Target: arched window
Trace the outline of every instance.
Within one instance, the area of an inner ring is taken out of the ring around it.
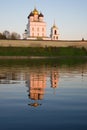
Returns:
[[[44,32],[44,28],[42,28],[43,33]]]
[[[58,40],[58,36],[57,35],[56,40]]]
[[[39,37],[39,33],[37,33],[38,38]]]
[[[34,27],[33,26],[32,31],[34,31]]]
[[[57,30],[55,30],[54,32],[55,36],[57,34]]]
[[[42,33],[43,38],[44,37],[44,33]]]
[[[32,33],[33,38],[34,37],[34,33]]]
[[[39,31],[39,27],[38,26],[37,31]]]

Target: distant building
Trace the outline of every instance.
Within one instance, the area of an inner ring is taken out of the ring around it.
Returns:
[[[40,14],[39,12],[36,8],[32,11],[31,12],[28,17],[28,21],[27,28],[25,31],[24,37],[28,39],[38,39],[36,38],[41,39],[42,39],[46,37],[47,37],[46,34],[46,22],[44,22],[44,16],[41,12]]]
[[[51,27],[51,32],[50,37],[47,37],[46,30],[47,32],[46,27],[47,29],[46,24],[46,22],[44,20],[44,15],[35,8],[34,9],[34,10],[30,12],[29,16],[28,17],[28,23],[26,27],[25,33],[23,35],[23,39],[33,39],[34,40],[38,39],[41,40],[39,39],[46,40],[58,40],[59,36],[58,38],[58,29],[56,25],[54,24],[52,28]]]
[[[55,22],[51,29],[51,36],[50,34],[51,40],[58,40],[59,39],[58,28],[55,24]]]

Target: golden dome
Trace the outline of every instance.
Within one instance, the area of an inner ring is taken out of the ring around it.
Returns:
[[[42,104],[34,103],[30,103],[32,104],[27,104],[33,107],[37,107],[41,105]]]
[[[34,16],[35,15],[39,15],[39,13],[37,9],[35,8],[33,11]]]

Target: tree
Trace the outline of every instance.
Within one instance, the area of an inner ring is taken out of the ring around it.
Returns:
[[[82,38],[82,41],[84,41],[84,38]]]
[[[2,33],[0,33],[0,39],[2,39]]]
[[[1,32],[0,35],[0,39],[6,39],[6,38]]]
[[[0,39],[11,39],[15,40],[16,39],[20,39],[21,38],[20,34],[19,34],[15,32],[10,33],[10,32],[6,30],[2,33],[0,33]]]
[[[20,34],[16,33],[17,32],[12,32],[11,35],[11,39],[15,40],[16,39],[20,39]]]
[[[6,30],[3,32],[3,36],[7,37],[6,38],[6,39],[10,39],[10,32]]]

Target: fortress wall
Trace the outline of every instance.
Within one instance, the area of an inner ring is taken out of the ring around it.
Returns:
[[[79,47],[83,47],[87,49],[87,41],[36,41],[22,40],[0,40],[0,47],[11,47],[9,46],[14,47],[66,47],[70,46]]]

